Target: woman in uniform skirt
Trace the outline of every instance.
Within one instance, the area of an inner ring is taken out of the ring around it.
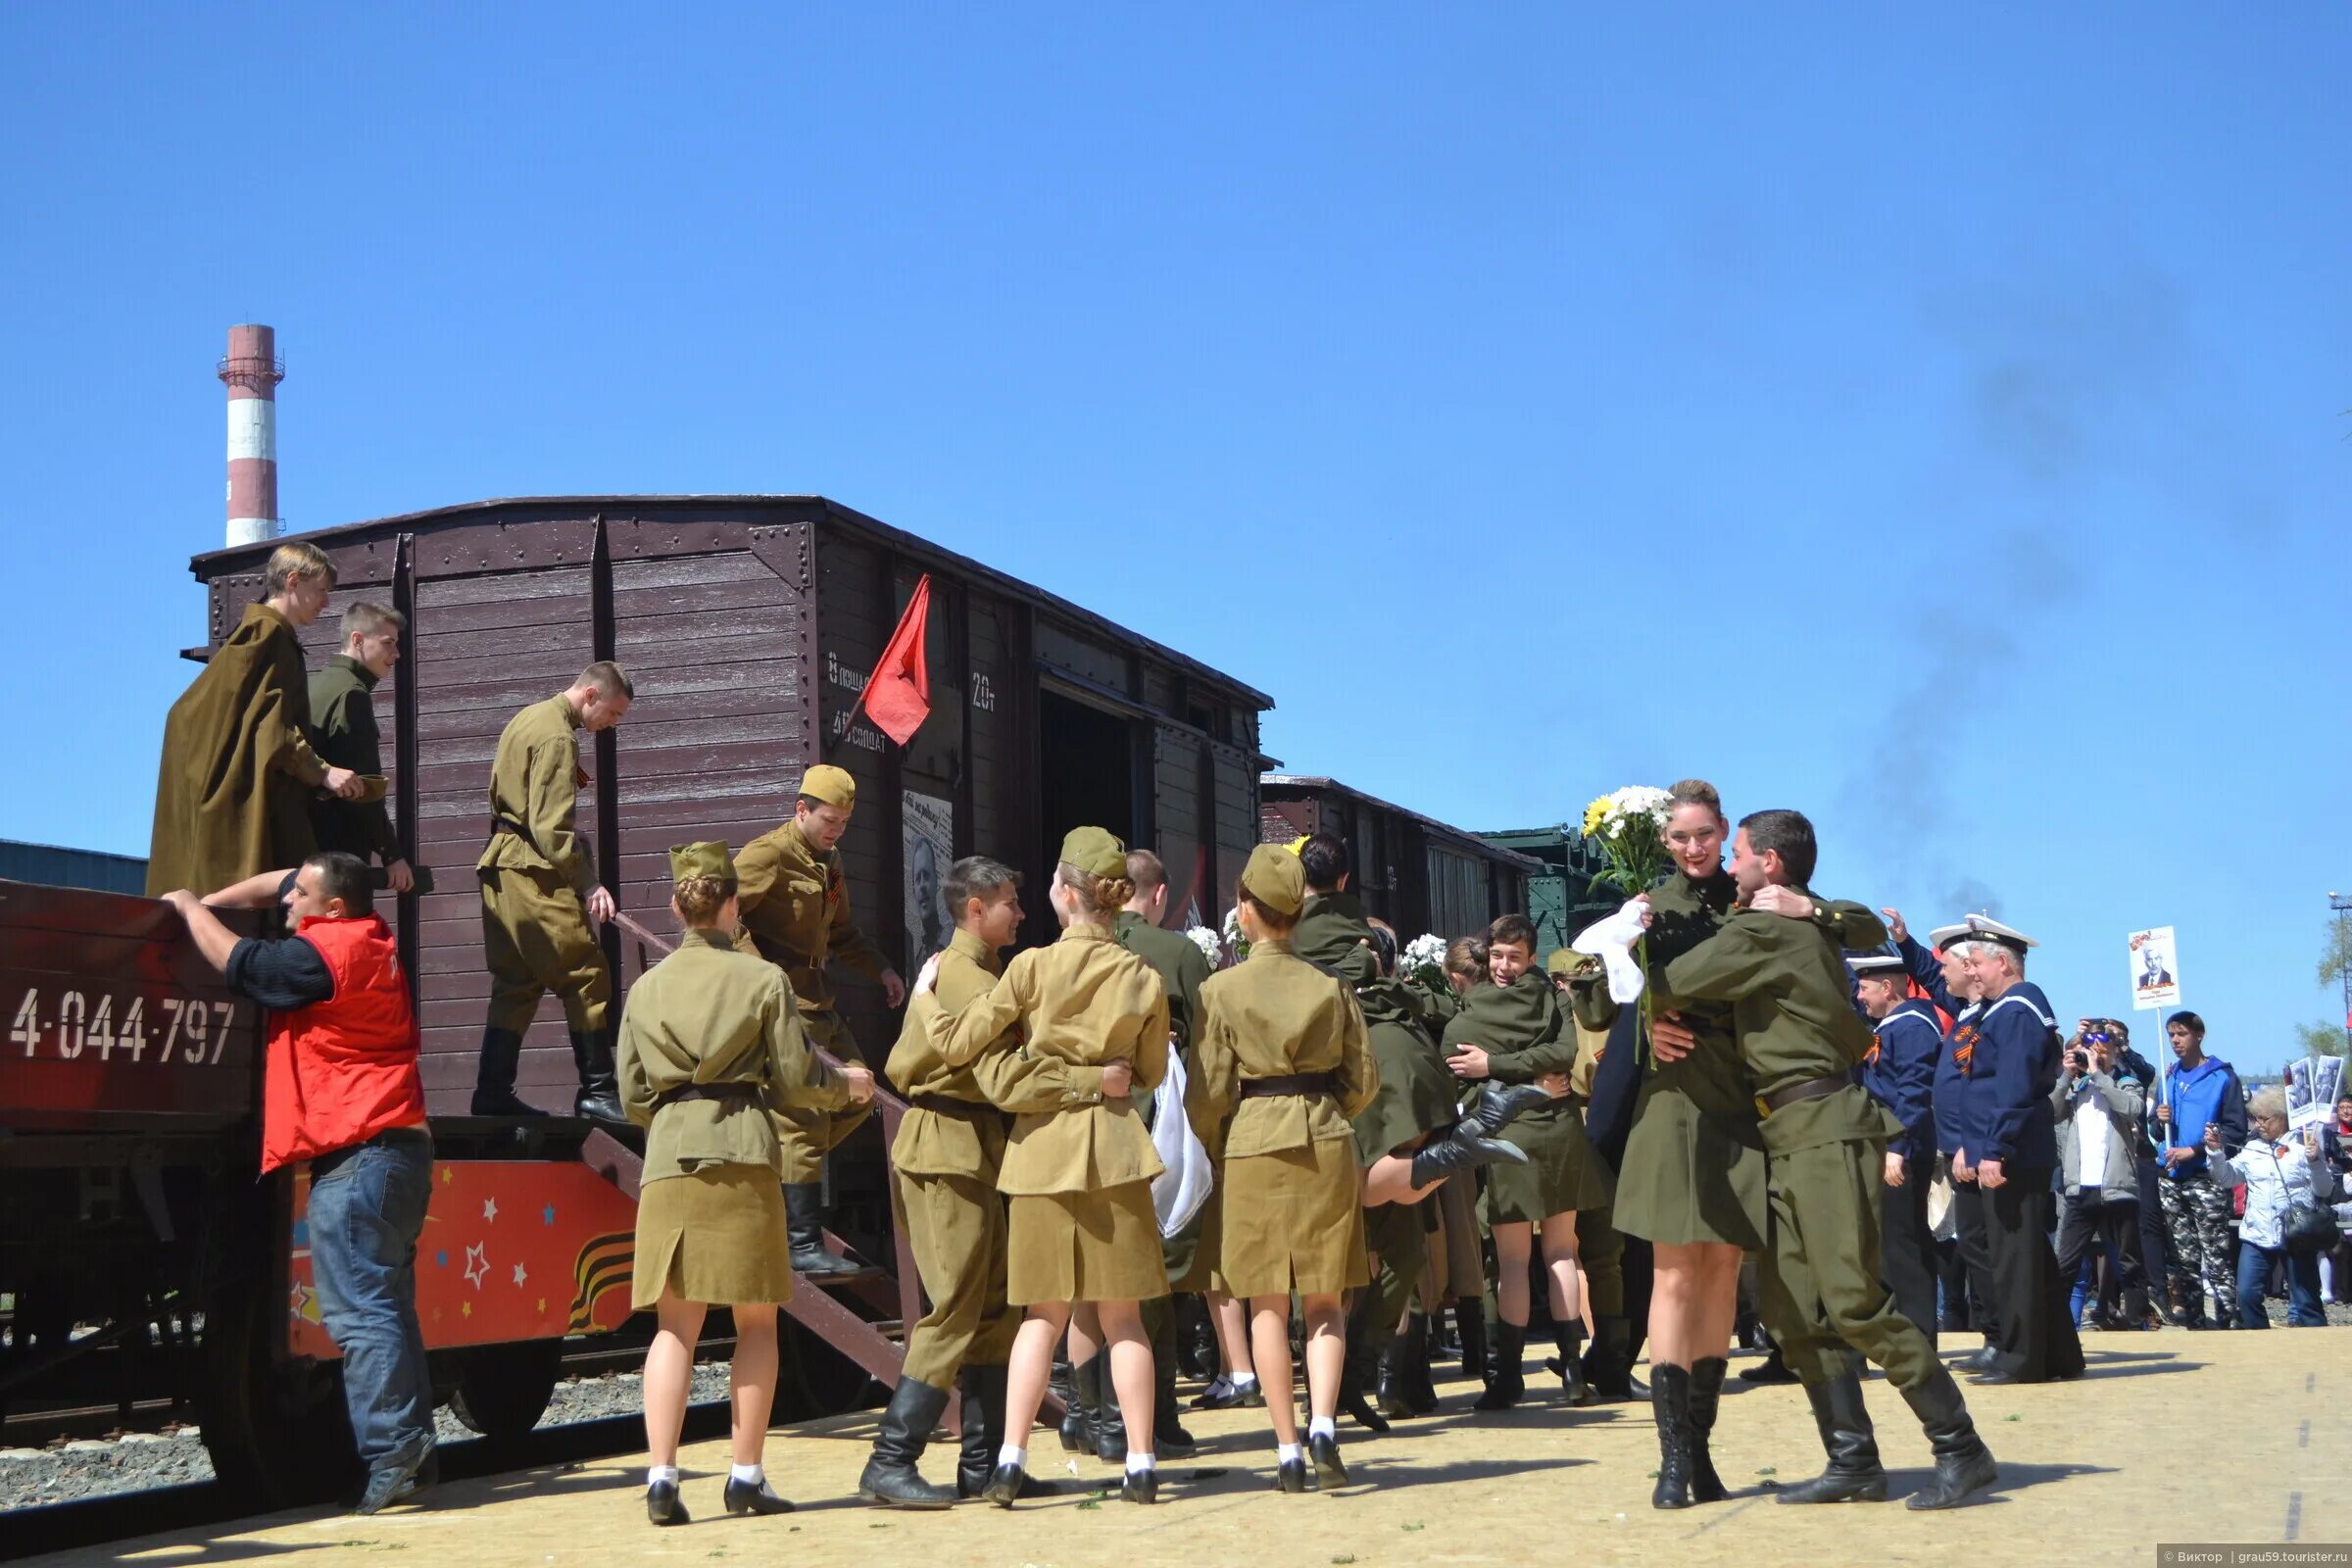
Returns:
[[[1306,1491],[1307,1463],[1298,1444],[1289,1341],[1290,1301],[1299,1296],[1305,1327],[1310,1419],[1307,1447],[1321,1489],[1347,1484],[1335,1427],[1346,1349],[1343,1294],[1370,1283],[1351,1118],[1371,1101],[1379,1085],[1363,1016],[1347,982],[1296,956],[1290,939],[1306,893],[1299,859],[1277,846],[1259,845],[1240,879],[1239,919],[1251,947],[1245,962],[1215,975],[1201,988],[1200,1085],[1193,1110],[1197,1133],[1223,1155],[1219,1272],[1233,1297],[1250,1301],[1254,1363],[1278,1442],[1277,1486],[1287,1494]]]
[[[1767,1164],[1753,1094],[1740,1060],[1729,1004],[1699,1002],[1653,1018],[1646,1048],[1653,1055],[1642,1082],[1615,1192],[1615,1228],[1653,1244],[1654,1273],[1648,1327],[1652,1401],[1661,1451],[1652,1506],[1668,1509],[1720,1500],[1728,1494],[1713,1465],[1710,1446],[1737,1311],[1738,1286],[1743,1255],[1766,1245]],[[1676,869],[1647,895],[1651,914],[1644,958],[1652,976],[1714,934],[1739,896],[1721,861],[1730,830],[1714,786],[1690,778],[1673,786],[1665,841]],[[1883,922],[1857,905],[1816,905],[1802,899],[1776,911],[1821,922],[1848,948],[1875,947],[1886,939]],[[1606,1030],[1618,1011],[1602,985],[1585,985],[1576,992],[1580,1022]]]
[[[721,1501],[729,1514],[782,1513],[793,1507],[766,1485],[761,1460],[778,1364],[775,1312],[793,1289],[779,1151],[769,1112],[788,1106],[834,1109],[871,1101],[872,1075],[860,1066],[833,1074],[811,1055],[780,969],[732,948],[737,909],[735,870],[725,844],[702,843],[672,848],[673,908],[685,931],[679,948],[642,975],[628,994],[619,1031],[617,1069],[627,1115],[648,1132],[636,1224],[632,1307],[657,1311],[659,1327],[644,1367],[644,1401],[650,1458],[648,1511],[656,1525],[685,1524],[676,1459],[696,1347],[709,1303],[728,1304],[734,1320],[732,1464]]]
[[[1008,1198],[1006,1299],[1027,1309],[1009,1358],[1003,1446],[984,1495],[1007,1508],[1022,1491],[1027,1439],[1047,1387],[1054,1349],[1077,1300],[1096,1305],[1127,1437],[1125,1500],[1155,1502],[1153,1359],[1138,1304],[1169,1292],[1151,1182],[1164,1170],[1133,1102],[1122,1097],[1017,1115],[1000,1170],[998,1187]],[[1113,940],[1109,922],[1132,895],[1124,844],[1105,830],[1086,826],[1065,837],[1049,897],[1063,929],[1057,943],[1016,955],[991,992],[935,1022],[940,1057],[950,1068],[970,1062],[1019,1024],[1029,1053],[1076,1065],[1129,1064],[1135,1090],[1155,1088],[1166,1071],[1170,1020],[1164,984],[1148,962]]]

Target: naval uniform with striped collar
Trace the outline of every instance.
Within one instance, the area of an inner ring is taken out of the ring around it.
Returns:
[[[2044,993],[2031,981],[2022,981],[1983,1006],[1968,1084],[1970,1162],[2002,1161],[2004,1184],[1984,1194],[1993,1286],[2002,1304],[1991,1378],[2004,1382],[2039,1382],[2080,1376],[2084,1363],[2064,1282],[2059,1279],[2050,1238],[2055,1199],[2052,1180],[2058,1159],[2048,1099],[2059,1075],[2063,1043]]]
[[[1946,1043],[1940,1021],[1929,1004],[1914,998],[1901,1003],[1873,1025],[1877,1040],[1862,1069],[1863,1086],[1903,1124],[1904,1132],[1888,1146],[1904,1159],[1904,1183],[1882,1191],[1882,1276],[1899,1310],[1934,1344],[1937,1333],[1936,1289],[1937,1257],[1927,1199],[1935,1175],[1937,1142],[1934,1103],[1935,1083]]]

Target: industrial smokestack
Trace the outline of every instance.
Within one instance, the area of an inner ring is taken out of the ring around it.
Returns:
[[[275,356],[273,327],[242,323],[229,328],[227,355],[219,363],[218,376],[227,387],[227,457],[226,542],[231,547],[271,539],[283,530],[278,512],[275,432],[275,387],[283,378],[283,363]]]

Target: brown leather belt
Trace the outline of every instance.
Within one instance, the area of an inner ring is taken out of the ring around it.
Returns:
[[[763,1085],[745,1082],[722,1083],[682,1085],[663,1092],[655,1099],[656,1108],[684,1102],[708,1102],[734,1104],[753,1102],[763,1098]]]
[[[1000,1114],[993,1105],[937,1094],[915,1094],[907,1097],[908,1105],[963,1121],[977,1124],[984,1123]]]
[[[1755,1101],[1760,1116],[1767,1116],[1797,1102],[1826,1098],[1853,1084],[1850,1077],[1839,1075],[1804,1081],[1778,1091],[1768,1096],[1758,1096]]]
[[[1306,1096],[1334,1093],[1334,1075],[1328,1072],[1314,1072],[1243,1080],[1240,1086],[1240,1098],[1244,1100],[1293,1096]]]

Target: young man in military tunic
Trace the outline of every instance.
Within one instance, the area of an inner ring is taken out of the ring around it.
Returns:
[[[398,662],[405,616],[382,605],[358,600],[345,610],[340,624],[344,647],[308,680],[313,750],[326,762],[379,782],[383,769],[372,692]],[[416,882],[380,793],[348,802],[332,794],[314,803],[314,824],[320,850],[342,850],[366,862],[374,858],[385,867],[385,886],[396,895],[410,892]]]
[[[1658,978],[1656,1004],[1728,1003],[1741,1062],[1753,1086],[1767,1162],[1769,1216],[1760,1303],[1771,1333],[1806,1390],[1830,1463],[1823,1476],[1777,1493],[1784,1504],[1884,1499],[1887,1486],[1862,1395],[1857,1349],[1881,1366],[1922,1422],[1936,1459],[1934,1482],[1908,1499],[1910,1509],[1948,1508],[1997,1479],[1992,1457],[1976,1432],[1957,1386],[1921,1332],[1894,1308],[1880,1276],[1880,1199],[1886,1143],[1902,1128],[1853,1078],[1874,1037],[1853,1010],[1841,950],[1828,933],[1755,908],[1758,895],[1773,885],[1803,895],[1818,856],[1813,828],[1799,812],[1768,809],[1741,819],[1731,869],[1741,901],[1716,934],[1676,957]]]
[[[317,620],[336,578],[326,554],[305,541],[277,546],[267,563],[264,601],[246,607],[242,619],[169,711],[159,770],[146,886],[150,898],[180,889],[224,889],[267,871],[298,865],[318,850],[309,808],[317,790],[355,800],[364,790],[358,774],[320,759],[310,742],[308,687],[298,630]]]
[[[1936,1288],[1937,1256],[1926,1200],[1935,1172],[1934,1079],[1943,1045],[1942,1027],[1931,1005],[1909,996],[1909,974],[1899,955],[1881,953],[1847,958],[1859,1006],[1871,1022],[1875,1038],[1862,1066],[1862,1085],[1904,1128],[1886,1154],[1882,1197],[1883,1261],[1886,1283],[1897,1306],[1934,1346],[1937,1336]]]
[[[612,1036],[609,1024],[612,986],[610,968],[589,923],[610,921],[615,908],[612,894],[598,882],[589,846],[576,829],[577,791],[590,778],[579,762],[579,737],[612,728],[627,714],[634,689],[618,665],[603,661],[587,666],[566,691],[520,710],[501,731],[488,784],[492,834],[475,867],[481,890],[484,953],[492,989],[471,1110],[476,1115],[528,1116],[542,1114],[514,1093],[522,1041],[545,993],[555,991],[565,1012],[579,1087],[574,1114],[614,1125],[628,1125],[615,1086]]]
[[[793,819],[752,841],[737,858],[743,933],[738,945],[781,966],[797,1001],[810,1043],[848,1063],[864,1061],[858,1044],[836,1010],[827,966],[836,961],[882,984],[889,1007],[901,1005],[906,988],[877,944],[855,924],[839,845],[856,807],[856,780],[843,768],[819,763],[807,769],[799,786]],[[857,1273],[858,1266],[830,1252],[823,1244],[822,1161],[864,1119],[864,1108],[844,1113],[796,1109],[785,1113],[783,1167],[797,1272],[813,1277]]]
[[[955,862],[942,885],[956,927],[932,968],[933,988],[913,998],[886,1070],[910,1102],[891,1152],[895,1192],[931,1309],[907,1332],[904,1366],[858,1487],[862,1498],[889,1506],[935,1509],[980,1494],[990,1479],[1003,1434],[1008,1354],[1022,1316],[1006,1303],[1006,1208],[997,1186],[1008,1132],[1007,1112],[1038,1113],[1126,1097],[1131,1074],[1126,1064],[1087,1065],[1029,1055],[1007,1040],[959,1069],[945,1065],[933,1045],[933,1026],[993,990],[1022,919],[1017,875],[997,861],[976,856]],[[951,1387],[960,1394],[961,1452],[954,1489],[933,1487],[914,1469],[930,1433],[944,1412]],[[1051,1495],[1053,1485],[1031,1479],[1021,1495]]]

